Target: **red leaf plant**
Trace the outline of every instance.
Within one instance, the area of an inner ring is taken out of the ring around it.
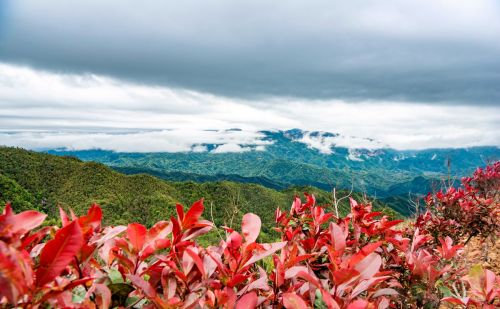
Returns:
[[[131,307],[154,308],[343,308],[430,308],[444,305],[483,308],[494,308],[500,304],[500,278],[491,271],[476,266],[469,270],[463,269],[458,260],[468,237],[493,235],[497,225],[500,173],[500,163],[476,171],[473,177],[464,179],[462,188],[448,190],[428,197],[428,211],[417,218],[416,223],[400,227],[401,220],[391,220],[379,212],[373,212],[371,204],[350,200],[351,211],[347,216],[339,218],[329,211],[330,207],[317,205],[314,196],[305,194],[306,201],[295,198],[289,211],[276,210],[276,231],[281,237],[272,243],[259,243],[261,219],[250,213],[243,216],[240,232],[224,226],[227,235],[217,245],[202,247],[195,240],[213,229],[213,224],[201,218],[204,209],[202,200],[197,201],[185,213],[183,205],[176,205],[177,215],[148,227],[133,222],[127,226],[101,226],[102,212],[98,205],[92,205],[86,215],[78,217],[60,210],[62,227],[52,226],[40,227],[46,216],[35,211],[14,214],[9,203],[0,216],[0,307],[23,307],[120,308]],[[470,213],[453,215],[449,209]]]

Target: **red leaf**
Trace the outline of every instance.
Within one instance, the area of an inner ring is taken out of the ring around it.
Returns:
[[[240,234],[236,232],[231,232],[233,233],[229,234],[226,240],[226,244],[228,248],[238,249],[242,244],[242,238]]]
[[[90,294],[94,293],[95,297],[95,301],[98,306],[98,308],[107,309],[110,307],[111,303],[112,294],[108,287],[104,284],[98,284],[96,283],[90,288],[86,294],[86,298],[89,298]]]
[[[59,208],[59,212],[62,223],[63,228],[64,227],[70,223],[71,221],[68,216],[66,212],[60,207]]]
[[[148,299],[154,299],[157,295],[155,289],[146,281],[139,276],[135,275],[127,275],[127,278],[131,281],[134,286],[141,290]]]
[[[363,248],[350,258],[349,263],[349,267],[354,267],[357,263],[376,250],[382,243],[382,241],[377,241],[379,242],[371,243],[369,244],[363,247]]]
[[[10,202],[7,202],[5,205],[5,207],[3,211],[2,215],[6,215],[9,216],[13,215],[13,212],[12,207]]]
[[[176,239],[179,237],[181,229],[180,224],[178,220],[172,216],[170,220],[171,220],[172,224],[172,230],[173,238]]]
[[[243,267],[245,267],[254,263],[270,255],[283,248],[287,243],[288,242],[275,242],[277,243],[266,244],[262,244],[263,248],[264,246],[264,251],[255,254],[245,263]]]
[[[306,208],[310,208],[316,204],[315,196],[312,194],[310,195],[306,193],[303,194],[306,196],[307,202],[304,206]]]
[[[4,210],[2,215],[0,215],[0,233],[1,231],[4,237],[8,235],[12,236],[19,233],[24,234],[28,232],[42,224],[46,217],[46,215],[32,210],[23,212],[19,214],[15,215],[11,208],[11,204],[7,203]]]
[[[227,287],[233,288],[243,282],[248,279],[248,276],[241,274],[237,274],[233,276],[230,281],[227,282]]]
[[[171,233],[172,229],[170,222],[166,221],[159,221],[150,228],[147,235],[147,242],[150,243],[155,241],[158,239],[164,239]]]
[[[301,309],[306,308],[308,307],[306,303],[301,297],[294,293],[284,293],[283,296],[283,304],[285,308],[290,309]]]
[[[359,273],[357,270],[349,268],[350,269],[340,269],[333,272],[333,276],[335,284],[339,285],[346,282],[359,275]]]
[[[347,309],[364,309],[368,308],[369,303],[365,300],[357,300],[348,305]]]
[[[29,210],[31,211],[25,211],[21,213],[14,216],[14,220],[15,224],[14,229],[18,232],[26,233],[37,227],[42,224],[45,219],[47,215],[35,211]]]
[[[321,288],[321,285],[319,281],[314,277],[310,274],[304,271],[300,271],[297,273],[297,277],[301,278],[307,281],[311,284],[318,288]]]
[[[286,270],[285,274],[285,278],[288,279],[296,277],[297,275],[300,271],[307,272],[308,270],[306,266],[302,266],[302,265],[300,266],[293,266]]]
[[[202,214],[204,210],[203,201],[203,199],[201,199],[193,203],[191,207],[186,214],[184,219],[182,222],[182,227],[184,228],[188,228],[195,223],[196,223]]]
[[[58,230],[53,240],[47,242],[40,255],[40,263],[36,273],[36,285],[41,286],[51,281],[61,273],[70,263],[80,250],[83,244],[83,238],[81,228],[77,222],[73,222],[68,225]]]
[[[329,292],[323,289],[321,289],[320,288],[323,299],[323,300],[329,309],[340,309],[340,307],[336,301],[334,299]]]
[[[256,215],[252,213],[248,213],[243,216],[242,221],[242,232],[246,242],[248,243],[255,242],[258,237],[260,233],[261,227],[261,222],[260,218]]]
[[[465,306],[469,303],[468,302],[469,298],[460,299],[455,297],[446,297],[441,299],[442,302],[448,302],[454,304]]]
[[[32,262],[29,256],[26,252],[18,251],[13,247],[9,246],[4,242],[0,240],[0,298],[6,298],[9,303],[14,304],[18,302],[18,298],[30,290],[33,283]],[[4,302],[4,307],[7,307]]]
[[[237,301],[236,305],[236,309],[246,309],[255,308],[257,307],[258,299],[257,295],[255,292],[251,292],[244,295]]]
[[[86,231],[96,229],[100,226],[102,218],[102,210],[98,205],[94,203],[89,209],[87,215],[80,217],[78,220],[83,230]]]
[[[302,203],[299,197],[296,196],[293,203],[292,202],[291,213],[292,215],[295,211],[295,213],[299,213],[302,205]]]
[[[176,210],[178,217],[178,218],[181,223],[184,219],[184,213],[183,206],[180,204],[176,204]]]
[[[201,273],[203,277],[206,277],[206,275],[204,267],[203,262],[197,253],[192,250],[193,249],[187,248],[186,248],[185,252],[191,257]]]
[[[436,249],[441,255],[444,259],[450,259],[456,256],[457,252],[463,248],[463,245],[457,245],[453,246],[453,241],[448,235],[445,239],[441,238],[439,240],[442,246]]]
[[[133,223],[128,225],[127,230],[127,237],[136,252],[139,252],[143,247],[145,242],[147,230],[144,226],[138,223]]]

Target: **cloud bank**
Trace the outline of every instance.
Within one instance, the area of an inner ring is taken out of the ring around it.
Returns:
[[[140,2],[129,0],[68,0],[62,1],[40,0],[5,0],[0,2],[1,19],[0,60],[55,71],[81,73],[90,72],[126,80],[170,87],[180,87],[227,97],[254,98],[273,96],[318,99],[405,101],[447,104],[500,105],[500,2],[495,0],[309,0],[196,1],[149,0]]]
[[[0,144],[30,148],[53,148],[88,149],[99,148],[120,151],[205,151],[204,142],[225,145],[217,151],[239,151],[262,150],[266,145],[258,131],[298,128],[311,131],[322,131],[339,133],[341,137],[316,140],[310,137],[306,143],[315,144],[318,149],[327,149],[331,143],[355,147],[352,143],[364,140],[349,137],[368,137],[398,149],[412,149],[490,145],[500,146],[500,106],[442,105],[376,100],[349,101],[328,99],[280,98],[247,99],[226,97],[185,89],[162,86],[152,86],[95,74],[71,74],[37,70],[29,67],[0,63]],[[229,130],[236,127],[242,130]]]

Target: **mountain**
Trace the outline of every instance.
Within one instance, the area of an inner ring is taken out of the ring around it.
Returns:
[[[407,201],[409,194],[424,194],[448,177],[458,178],[472,173],[476,167],[485,165],[490,161],[500,159],[500,149],[496,147],[477,147],[449,149],[395,150],[373,139],[343,136],[335,133],[294,129],[286,131],[261,131],[262,138],[259,145],[240,144],[239,152],[221,152],[223,144],[211,144],[193,145],[193,149],[200,146],[207,151],[201,152],[161,153],[124,153],[100,150],[69,151],[65,150],[49,150],[50,154],[75,156],[85,161],[94,161],[103,163],[117,170],[128,174],[145,173],[169,180],[182,181],[190,180],[199,182],[223,180],[260,184],[269,188],[282,189],[295,185],[310,185],[328,191],[334,187],[346,189],[353,187],[357,191],[381,198],[389,202],[393,200]],[[399,202],[397,208],[404,213],[410,213]]]
[[[239,226],[242,215],[248,212],[254,212],[262,218],[265,235],[271,234],[274,223],[274,212],[276,208],[289,209],[294,196],[307,192],[315,194],[319,203],[324,204],[332,202],[330,193],[313,187],[294,187],[279,191],[255,184],[224,181],[199,183],[193,182],[177,182],[167,181],[145,174],[127,175],[117,172],[102,164],[93,162],[85,162],[73,157],[57,156],[14,148],[0,147],[0,203],[12,201],[14,210],[37,209],[48,214],[53,218],[58,218],[58,204],[67,209],[71,207],[77,214],[82,214],[94,201],[102,206],[107,224],[125,224],[136,221],[148,225],[161,220],[168,220],[175,212],[175,203],[181,203],[186,206],[201,198],[205,198],[205,217],[215,222],[217,226]],[[349,207],[345,199],[341,205],[340,213],[346,214]],[[385,207],[380,201],[374,201],[374,207],[380,209]],[[354,197],[359,200],[363,198],[360,194],[354,193]],[[348,193],[340,191],[339,197]],[[394,216],[400,216],[386,208]]]

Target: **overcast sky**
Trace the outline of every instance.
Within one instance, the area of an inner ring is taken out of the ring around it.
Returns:
[[[0,144],[17,145],[29,148],[63,146],[81,149],[99,147],[105,144],[116,150],[185,151],[197,143],[220,140],[236,145],[252,139],[259,146],[257,130],[298,128],[336,132],[349,136],[371,137],[396,148],[456,147],[500,144],[500,1],[470,0],[298,1],[294,0],[252,1],[220,0],[216,1],[34,0],[0,0]],[[243,128],[245,133],[222,133],[226,128]],[[198,133],[207,129],[222,130],[218,133]]]

